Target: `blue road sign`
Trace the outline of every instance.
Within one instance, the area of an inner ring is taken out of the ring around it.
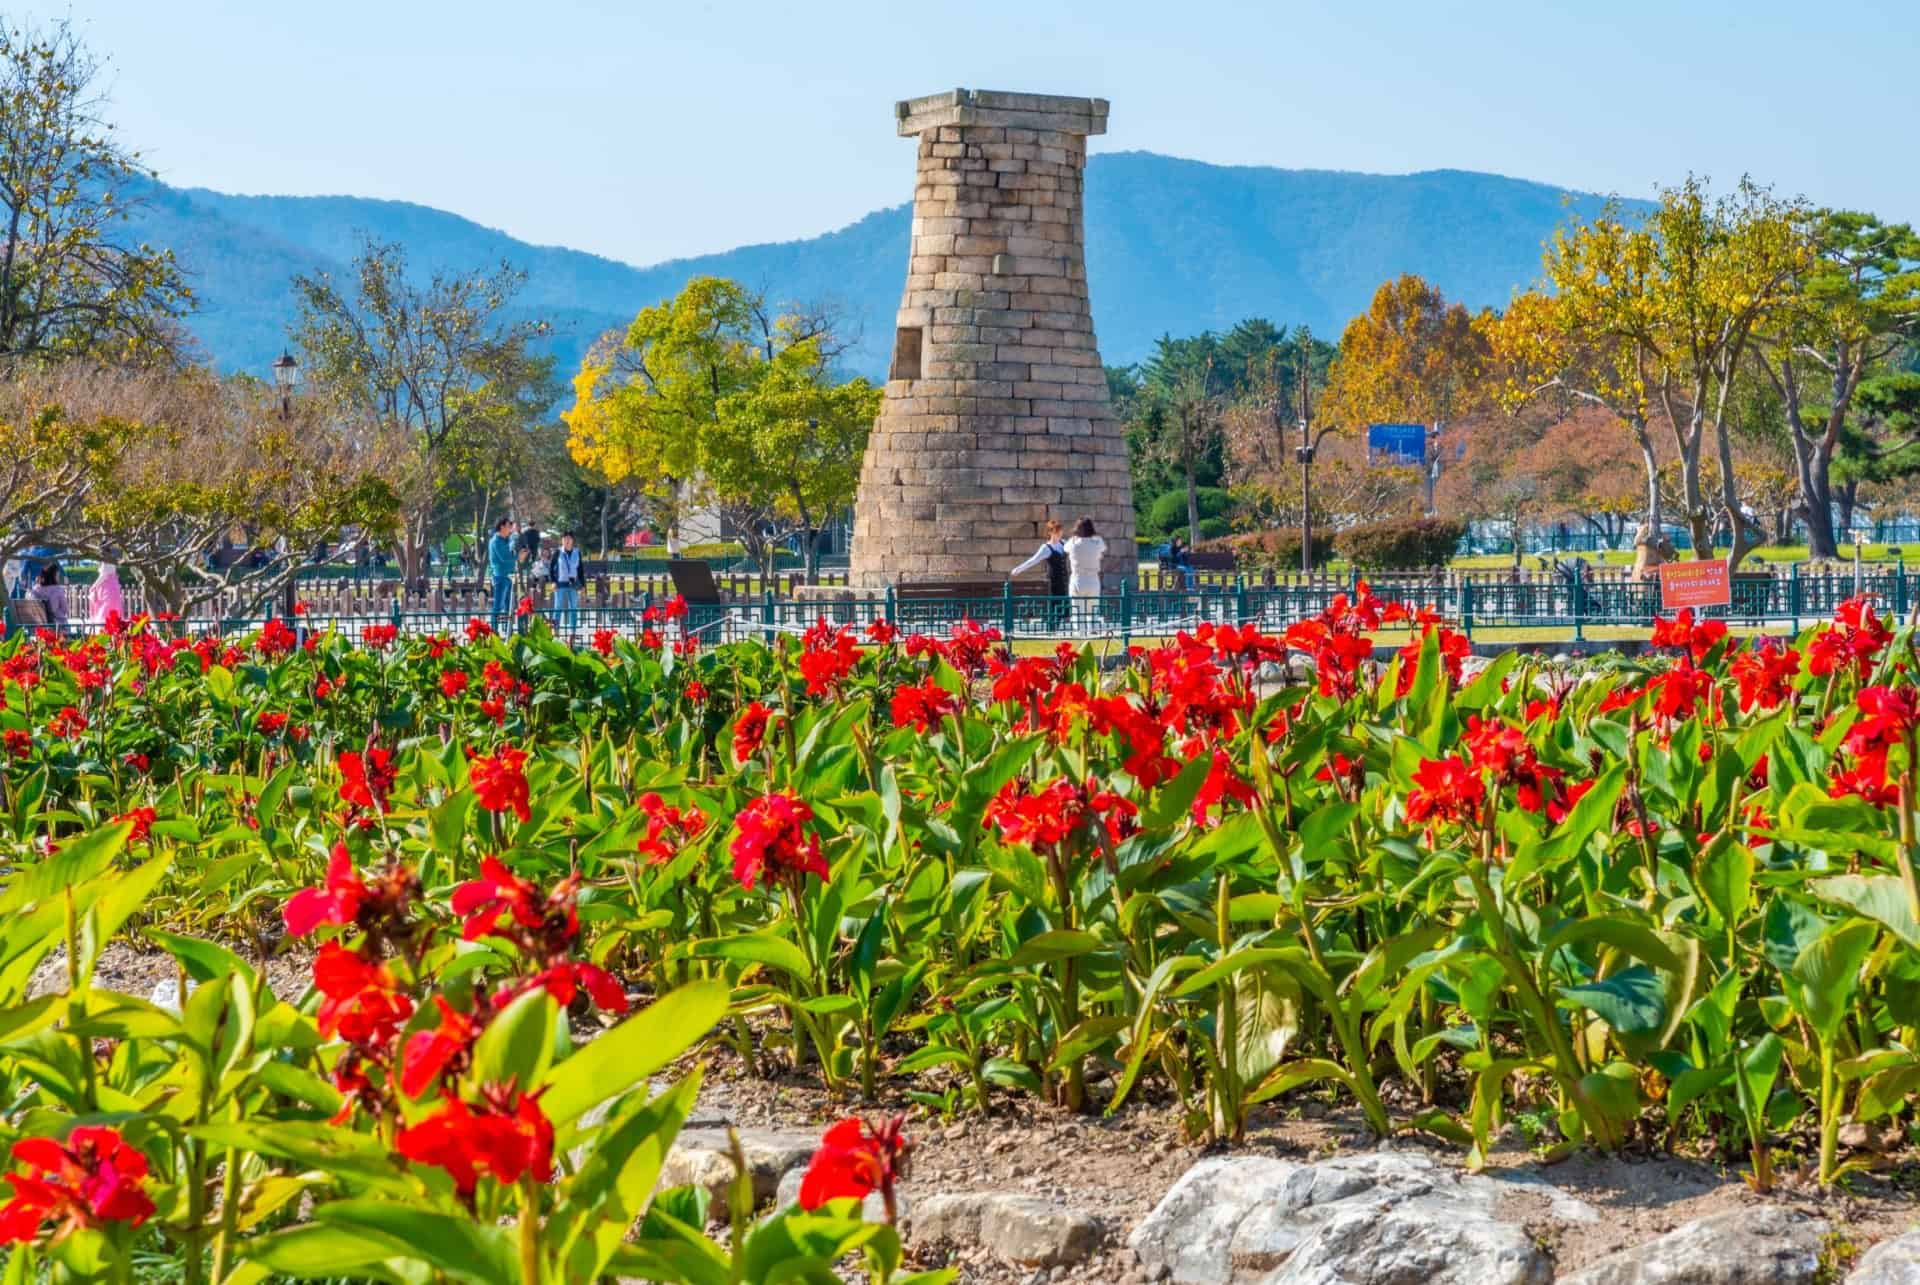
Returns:
[[[1427,426],[1423,424],[1377,423],[1368,426],[1367,439],[1369,458],[1384,457],[1379,462],[1418,467],[1426,461]]]

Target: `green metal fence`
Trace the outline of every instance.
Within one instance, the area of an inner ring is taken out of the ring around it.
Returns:
[[[1124,589],[1099,596],[1065,598],[1004,593],[986,598],[929,598],[895,593],[796,599],[769,593],[689,608],[683,627],[707,644],[801,632],[821,620],[862,628],[883,618],[906,632],[944,633],[963,620],[993,626],[1009,639],[1137,638],[1168,635],[1204,622],[1253,624],[1272,632],[1325,610],[1337,596],[1354,592],[1353,581],[1210,587],[1191,591]],[[1375,594],[1434,612],[1472,633],[1490,628],[1571,628],[1576,639],[1592,626],[1645,626],[1659,613],[1658,584],[1614,579],[1588,581],[1578,569],[1564,579],[1515,581],[1442,576],[1375,579]],[[1860,592],[1871,596],[1880,610],[1903,618],[1920,596],[1920,575],[1900,568],[1835,574],[1736,575],[1732,583],[1732,605],[1704,612],[1739,624],[1799,626],[1831,615],[1838,604]],[[407,635],[462,634],[470,618],[485,620],[504,633],[523,627],[526,621],[463,608],[440,611],[404,609],[397,598],[391,609],[375,614],[314,612],[295,622],[308,629],[336,629],[357,639],[366,625],[394,625]],[[609,606],[586,602],[573,614],[544,607],[539,613],[559,635],[586,643],[602,628],[632,636],[646,626],[647,598],[633,605]],[[261,617],[189,622],[190,632],[238,633],[259,628]]]

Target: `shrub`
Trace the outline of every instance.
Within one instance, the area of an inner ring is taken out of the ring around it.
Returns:
[[[1301,563],[1300,535],[1297,528],[1277,528],[1204,540],[1198,548],[1209,551],[1233,551],[1242,569],[1283,572],[1299,570]],[[1323,566],[1332,557],[1334,540],[1332,533],[1316,529],[1313,535],[1314,566]]]
[[[1335,547],[1358,567],[1394,570],[1415,570],[1445,565],[1455,553],[1466,531],[1466,524],[1454,519],[1421,517],[1389,519],[1357,525],[1337,532],[1334,537]]]
[[[1184,484],[1155,498],[1141,522],[1141,534],[1152,536],[1186,535],[1187,526],[1187,505],[1185,489]],[[1202,538],[1209,538],[1211,534],[1225,535],[1231,527],[1226,520],[1233,506],[1231,498],[1224,489],[1203,487],[1197,490],[1197,503],[1200,516]],[[1209,533],[1208,527],[1210,522],[1217,524],[1217,532]]]

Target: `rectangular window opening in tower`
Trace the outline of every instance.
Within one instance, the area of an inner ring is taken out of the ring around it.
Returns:
[[[917,380],[921,378],[922,366],[922,327],[898,327],[889,378],[893,380]]]

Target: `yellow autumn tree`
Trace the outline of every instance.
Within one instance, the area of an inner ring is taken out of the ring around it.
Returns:
[[[1468,413],[1478,401],[1488,348],[1475,319],[1462,304],[1448,302],[1439,290],[1417,275],[1405,274],[1378,287],[1367,310],[1347,323],[1321,404],[1321,417],[1350,431],[1375,422],[1442,423]]]
[[[1653,211],[1633,222],[1616,205],[1557,234],[1546,253],[1543,289],[1518,297],[1499,321],[1488,324],[1501,395],[1510,405],[1552,388],[1611,409],[1634,433],[1649,470],[1648,520],[1657,526],[1662,507],[1649,423],[1657,417],[1672,432],[1677,499],[1697,550],[1711,549],[1715,527],[1723,520],[1734,534],[1728,561],[1735,566],[1761,535],[1744,513],[1735,462],[1734,390],[1761,325],[1789,305],[1794,278],[1810,254],[1804,209],[1744,180],[1729,195],[1713,197],[1704,181],[1693,177],[1663,192]],[[1701,461],[1711,441],[1720,493],[1717,508],[1708,502]]]

